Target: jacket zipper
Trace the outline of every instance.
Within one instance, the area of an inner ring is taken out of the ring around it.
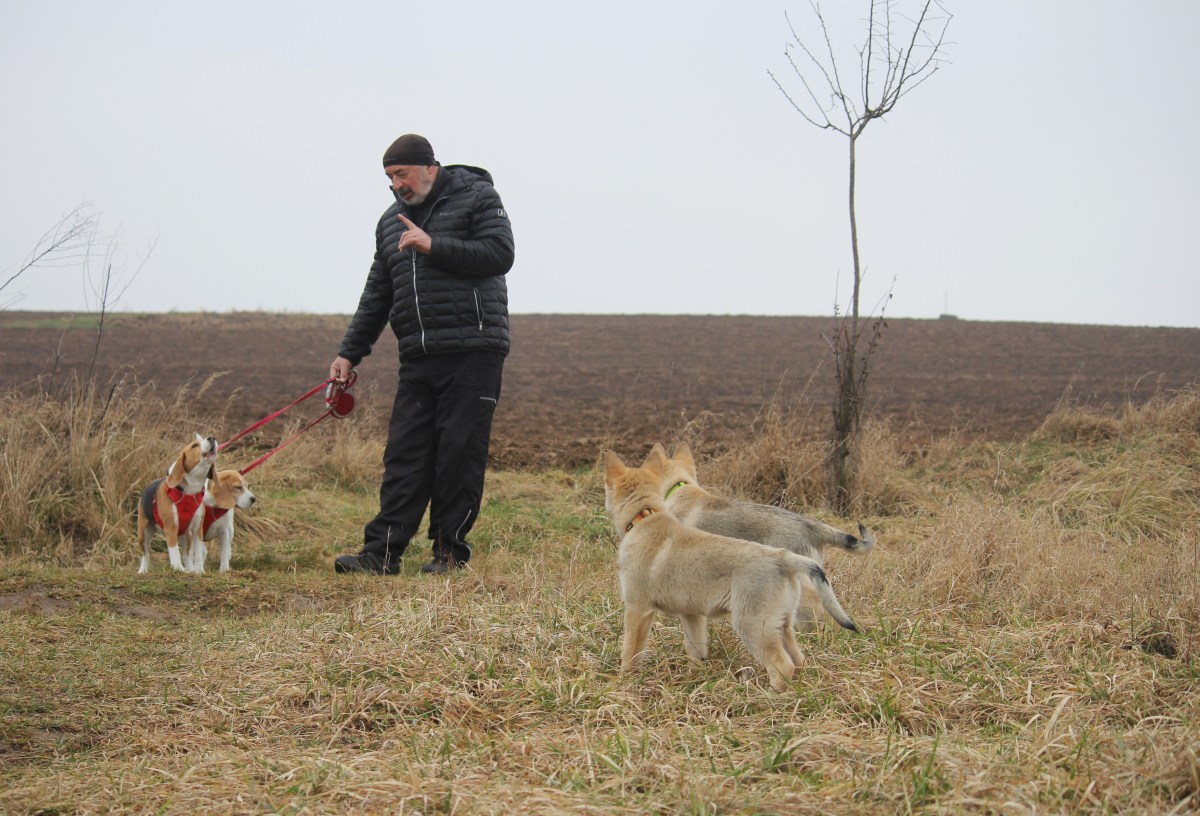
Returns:
[[[427,354],[426,335],[420,308],[420,300],[417,282],[416,249],[409,249],[412,261],[412,278],[414,297],[414,303],[421,341],[422,352]],[[436,207],[446,199],[445,194],[431,205],[424,220],[418,226],[423,229]]]
[[[481,302],[477,286],[473,288],[473,295],[477,314],[479,331],[482,332],[484,325],[484,316]]]
[[[427,354],[425,330],[421,316],[420,299],[417,285],[416,250],[410,249],[412,261],[412,272],[414,299],[414,305],[420,333],[422,351]]]

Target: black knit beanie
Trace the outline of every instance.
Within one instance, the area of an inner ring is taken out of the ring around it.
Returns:
[[[436,164],[433,149],[428,140],[418,134],[405,134],[394,141],[385,152],[383,159],[383,166],[403,165],[430,166]]]

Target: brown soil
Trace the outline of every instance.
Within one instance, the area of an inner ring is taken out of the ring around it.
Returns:
[[[513,349],[505,368],[503,394],[493,433],[493,467],[575,467],[594,463],[601,446],[635,454],[656,440],[670,440],[687,422],[700,431],[705,447],[715,451],[748,430],[765,405],[778,397],[807,418],[813,433],[825,432],[833,393],[832,361],[824,335],[833,329],[833,319],[816,317],[515,315],[512,319]],[[888,320],[870,373],[868,414],[892,418],[914,441],[955,430],[970,438],[1008,439],[1031,432],[1063,400],[1091,408],[1117,408],[1200,382],[1200,329],[977,322],[946,320]],[[0,388],[36,393],[93,374],[100,383],[137,382],[172,400],[182,386],[194,393],[214,374],[221,375],[194,403],[198,418],[225,418],[214,434],[226,437],[297,398],[324,379],[348,318],[341,316],[249,313],[121,315],[108,318],[97,353],[95,321],[45,313],[0,312]],[[362,365],[356,392],[359,408],[347,421],[371,422],[382,432],[397,374],[394,341],[388,331]],[[294,409],[301,416],[322,410],[316,398]]]

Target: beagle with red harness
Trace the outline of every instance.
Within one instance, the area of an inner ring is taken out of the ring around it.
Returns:
[[[206,481],[214,474],[219,443],[212,437],[202,437],[197,433],[195,440],[184,447],[164,478],[154,481],[143,491],[138,506],[138,539],[142,546],[143,553],[138,573],[147,573],[149,568],[151,545],[155,534],[161,534],[166,540],[171,569],[181,571],[185,570],[179,547],[179,538],[184,535],[191,543],[188,553],[195,551],[201,538]]]
[[[220,543],[219,571],[228,571],[231,553],[231,546],[234,530],[234,513],[236,508],[249,509],[255,505],[256,497],[250,490],[242,473],[237,470],[222,470],[209,480],[209,485],[203,496],[203,510],[202,517],[201,532],[198,539],[194,539],[190,550],[184,559],[187,570],[196,573],[203,573],[207,554],[206,542],[215,541]]]

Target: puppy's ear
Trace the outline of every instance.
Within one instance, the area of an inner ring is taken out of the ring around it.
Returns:
[[[605,479],[606,483],[614,481],[622,475],[627,469],[620,457],[614,452],[610,450],[605,450],[605,470],[606,474]]]
[[[696,467],[693,455],[689,445],[685,442],[681,442],[676,449],[673,459],[676,463],[680,464],[694,479],[696,475]]]
[[[665,448],[660,444],[656,442],[643,462],[642,467],[657,471],[662,471],[665,467],[667,463]]]
[[[211,481],[217,481],[217,473],[215,469],[215,463],[214,465],[210,465],[210,469],[208,473],[206,478]]]

